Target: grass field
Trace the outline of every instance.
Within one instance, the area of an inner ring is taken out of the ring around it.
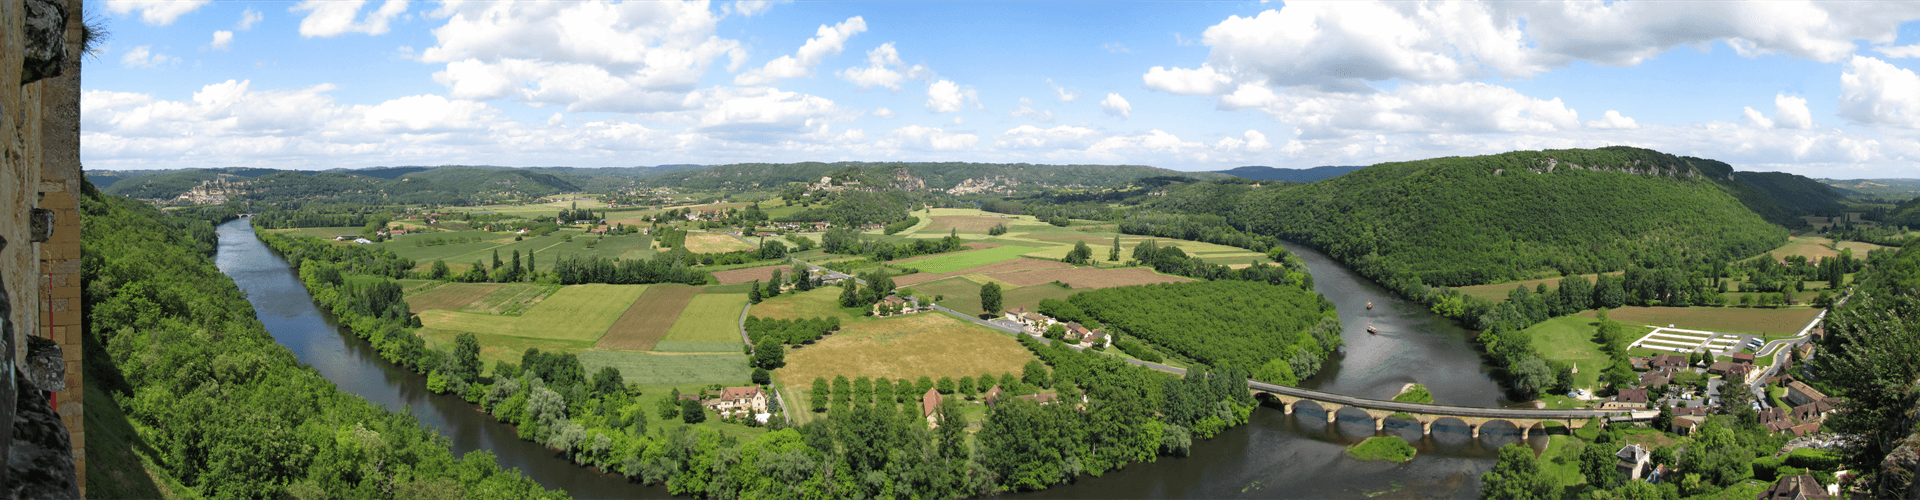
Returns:
[[[653,349],[655,343],[665,337],[685,308],[699,291],[699,287],[674,284],[651,285],[647,291],[639,296],[607,329],[595,346],[602,349],[645,351]]]
[[[1548,448],[1538,456],[1538,462],[1542,476],[1549,478],[1557,485],[1563,488],[1585,484],[1585,476],[1580,470],[1579,454],[1588,443],[1572,436],[1562,435],[1554,435],[1549,438]],[[1566,497],[1557,491],[1555,497]]]
[[[345,235],[353,235],[358,236],[365,226],[356,226],[354,227],[317,227],[282,229],[272,229],[266,230],[273,233],[303,235],[317,237],[322,239],[331,240],[338,236]]]
[[[758,317],[776,319],[806,319],[822,317],[839,317],[844,324],[852,322],[869,320],[860,308],[844,308],[839,306],[838,299],[841,289],[837,286],[830,286],[805,292],[784,294],[751,306],[750,314]]]
[[[712,274],[720,284],[728,284],[749,283],[757,280],[763,283],[769,280],[772,272],[778,270],[785,276],[791,276],[792,266],[783,263],[774,265],[714,272]]]
[[[1524,332],[1532,341],[1535,348],[1545,359],[1571,363],[1580,371],[1574,375],[1574,388],[1598,389],[1598,378],[1611,364],[1610,358],[1594,340],[1597,329],[1597,319],[1575,315],[1553,318],[1528,328]],[[1617,311],[1612,317],[1618,319]]]
[[[402,286],[403,292],[409,296],[436,288],[448,283],[444,281],[421,279],[401,279],[396,281]]]
[[[423,293],[405,297],[412,312],[417,313],[428,310],[438,310],[457,311],[471,303],[503,287],[503,284],[479,283],[449,283]]]
[[[1818,314],[1819,310],[1810,308],[1784,308],[1778,309],[1719,307],[1692,307],[1680,308],[1658,307],[1634,307],[1630,306],[1610,310],[1610,317],[1616,321],[1659,326],[1674,325],[1679,328],[1728,333],[1745,333],[1775,336],[1791,335],[1797,333]],[[1594,318],[1594,311],[1585,311],[1577,315],[1586,318]]]
[[[1000,262],[943,273],[933,273],[925,272],[892,278],[898,286],[908,286],[962,275],[996,273],[1020,271],[1056,269],[1067,269],[1073,266],[1060,262],[1035,259],[1017,258]]]
[[[1452,288],[1470,296],[1477,297],[1502,303],[1516,286],[1525,286],[1531,291],[1536,290],[1538,285],[1545,284],[1548,290],[1557,290],[1558,284],[1564,277],[1549,278],[1502,283],[1459,287]],[[1581,275],[1591,282],[1597,279],[1598,274]],[[1620,273],[1607,273],[1611,274],[1622,274]]]
[[[748,366],[747,355],[738,353],[720,354],[662,354],[620,351],[588,350],[579,354],[580,361],[588,373],[596,372],[603,367],[610,366],[620,370],[624,381],[650,386],[667,386],[716,383],[730,385],[742,385],[751,383],[751,370]]]
[[[688,232],[685,246],[688,251],[696,253],[720,253],[753,249],[753,246],[732,236],[718,233]]]
[[[1074,288],[1086,288],[1093,289],[1147,284],[1194,281],[1188,278],[1158,274],[1151,269],[1143,268],[1104,269],[1088,268],[1074,268],[988,274],[988,277],[1023,287],[1059,282]]]
[[[742,346],[739,330],[740,311],[747,305],[746,294],[710,294],[704,293],[694,297],[685,307],[664,338],[656,343],[653,350],[667,352],[741,352]]]
[[[533,254],[532,264],[541,270],[549,269],[560,257],[568,255],[595,256],[606,258],[644,258],[652,255],[651,237],[643,235],[589,236],[580,230],[563,229],[546,236],[521,236],[521,241],[514,241],[515,234],[478,231],[437,232],[404,235],[376,245],[402,256],[415,260],[418,265],[415,269],[424,271],[436,260],[443,260],[456,272],[464,271],[477,261],[491,263],[494,252],[498,251],[504,263],[516,249],[520,251],[524,259]],[[476,241],[426,246],[421,246],[420,241],[438,239],[451,242],[456,238],[480,238]]]
[[[556,340],[437,329],[429,327],[418,330],[418,334],[432,347],[441,347],[451,350],[455,339],[460,333],[474,333],[482,348],[479,357],[489,371],[496,361],[504,361],[518,365],[527,348],[537,348],[543,352],[580,353],[592,347],[591,341]]]
[[[1001,246],[992,248],[950,254],[913,262],[910,266],[928,273],[946,273],[1005,261],[1018,258],[1020,255],[1034,251],[1034,247],[1010,246]]]
[[[556,285],[514,284],[505,284],[486,295],[458,310],[465,312],[514,315],[523,314],[558,291],[562,286]]]
[[[420,314],[423,323],[429,328],[499,335],[558,340],[593,341],[599,339],[645,289],[648,285],[618,285],[590,284],[566,286],[518,317],[434,310]]]
[[[813,345],[792,350],[786,355],[787,366],[778,370],[784,383],[804,387],[817,377],[830,379],[838,375],[917,379],[921,375],[935,378],[969,376],[987,373],[1019,372],[1025,363],[1035,358],[1011,337],[944,314],[925,313],[849,325]]]
[[[928,296],[944,295],[944,299],[938,302],[943,306],[965,313],[980,313],[981,304],[979,294],[981,284],[974,282],[962,277],[954,277],[915,285],[911,287],[915,291]],[[1003,306],[1006,301],[1005,292],[1003,292]]]

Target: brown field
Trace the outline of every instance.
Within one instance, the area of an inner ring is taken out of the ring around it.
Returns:
[[[1019,373],[1025,363],[1035,358],[1012,338],[989,329],[938,313],[923,313],[902,317],[852,324],[814,344],[792,350],[786,356],[787,365],[777,371],[782,382],[795,387],[805,387],[817,377],[830,379],[837,375],[916,379],[922,375],[934,378],[976,376],[982,373]]]
[[[770,266],[722,271],[711,273],[723,285],[746,283],[754,281],[767,282],[770,278],[773,271],[778,270],[785,275],[790,275],[792,268],[788,265],[776,265]]]
[[[970,242],[963,244],[964,249],[951,252],[924,255],[891,261],[888,263],[896,264],[921,260],[950,254],[954,253],[998,247],[1003,245],[997,243],[981,242]]]
[[[897,286],[903,287],[961,275],[980,273],[996,273],[1071,268],[1072,266],[1061,262],[1035,259],[1019,258],[947,273],[919,273],[895,277],[893,279]]]
[[[997,224],[1007,224],[1011,227],[1012,218],[1003,218],[995,216],[932,216],[932,222],[918,232],[948,231],[953,230],[972,232],[985,232]]]
[[[1091,247],[1102,250],[1110,247],[1113,241],[1113,235],[1101,236],[1055,235],[1026,235],[1021,238],[1051,242],[1069,244],[1077,242],[1085,242]],[[1154,238],[1138,236],[1122,235],[1121,240],[1124,252],[1131,252],[1134,245]],[[1179,243],[1189,243],[1191,242],[1177,241]],[[1104,252],[1100,255],[1104,259]]]
[[[1769,335],[1791,335],[1797,333],[1818,314],[1819,310],[1810,308],[1787,308],[1777,309],[1722,307],[1639,307],[1629,306],[1610,310],[1610,318],[1618,321],[1661,326],[1672,324],[1679,328],[1732,333],[1751,333]],[[1595,312],[1590,310],[1577,314],[1583,317],[1595,317]]]
[[[685,245],[688,252],[701,253],[721,253],[742,250],[752,250],[753,246],[730,235],[716,233],[688,232]]]
[[[683,310],[702,288],[676,285],[651,285],[607,331],[594,347],[601,349],[646,351],[652,349],[655,343],[666,335]]]
[[[486,283],[450,283],[406,299],[411,311],[416,313],[422,311],[434,309],[452,311],[456,311],[498,289],[505,285]]]
[[[1021,287],[1033,286],[1058,281],[1076,289],[1085,288],[1095,289],[1134,285],[1194,281],[1183,277],[1161,275],[1145,268],[1102,269],[1092,268],[1072,268],[1014,272],[993,273],[988,275],[992,279],[1000,280]]]

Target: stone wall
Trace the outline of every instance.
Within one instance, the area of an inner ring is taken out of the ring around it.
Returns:
[[[81,264],[81,227],[76,202],[83,176],[80,161],[80,110],[83,21],[81,0],[58,0],[69,14],[63,32],[68,55],[61,64],[61,74],[32,84],[41,86],[40,112],[41,116],[40,144],[41,174],[38,190],[39,208],[52,212],[53,231],[47,241],[38,245],[42,279],[39,335],[60,345],[65,363],[65,388],[57,393],[58,412],[71,438],[74,463],[81,495],[85,492],[85,465],[83,403]]]

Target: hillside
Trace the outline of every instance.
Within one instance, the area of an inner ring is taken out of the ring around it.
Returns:
[[[1579,274],[1623,269],[1629,262],[1651,265],[1683,260],[1743,259],[1780,245],[1788,232],[1762,218],[1737,198],[1761,196],[1755,188],[1732,181],[1733,171],[1723,163],[1685,158],[1643,149],[1613,147],[1594,150],[1524,151],[1477,157],[1455,157],[1381,164],[1320,182],[1259,187],[1221,183],[1205,183],[1187,187],[1153,202],[1154,206],[1173,211],[1221,214],[1234,226],[1313,245],[1380,282],[1417,278],[1424,284],[1457,286],[1500,282],[1565,273]],[[1785,211],[1764,199],[1748,200],[1774,212]]]
[[[646,185],[695,189],[735,189],[778,188],[792,182],[817,183],[825,176],[844,181],[858,181],[861,186],[890,187],[915,191],[942,190],[962,194],[981,192],[1007,193],[1036,191],[1047,188],[1084,188],[1123,185],[1143,177],[1164,176],[1182,176],[1204,178],[1224,178],[1221,174],[1179,171],[1136,165],[1053,165],[962,163],[924,163],[808,162],[788,164],[734,164],[656,176],[642,181]]]
[[[1309,183],[1339,176],[1364,168],[1363,166],[1323,166],[1304,169],[1294,169],[1259,166],[1244,166],[1228,170],[1211,172],[1239,177],[1254,180],[1264,180]]]
[[[111,194],[146,200],[164,200],[184,204],[222,203],[228,201],[352,203],[381,204],[455,203],[493,199],[530,197],[580,191],[581,187],[561,176],[532,170],[489,167],[444,166],[431,168],[403,167],[356,170],[310,171],[239,168],[178,170],[128,177],[122,172],[100,172],[98,178],[118,180],[102,190]]]

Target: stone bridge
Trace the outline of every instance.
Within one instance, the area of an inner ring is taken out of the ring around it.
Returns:
[[[1483,424],[1499,421],[1508,423],[1519,429],[1523,440],[1529,436],[1532,428],[1551,422],[1557,422],[1573,429],[1581,428],[1594,417],[1612,421],[1650,420],[1658,415],[1658,410],[1604,409],[1534,409],[1512,408],[1473,408],[1367,399],[1249,380],[1249,385],[1256,397],[1265,396],[1282,404],[1284,412],[1290,415],[1301,402],[1308,402],[1325,410],[1329,424],[1336,420],[1341,409],[1352,408],[1362,411],[1372,419],[1376,431],[1384,429],[1386,418],[1398,416],[1420,422],[1424,434],[1431,434],[1434,424],[1444,419],[1455,419],[1466,425],[1474,438],[1478,438]]]

